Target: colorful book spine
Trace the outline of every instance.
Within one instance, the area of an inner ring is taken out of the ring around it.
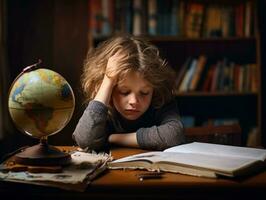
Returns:
[[[155,0],[148,0],[148,21],[149,19],[148,26],[148,31],[149,35],[157,35],[157,1]]]

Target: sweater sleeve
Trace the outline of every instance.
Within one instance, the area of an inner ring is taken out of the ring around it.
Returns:
[[[165,149],[185,142],[185,138],[183,130],[183,125],[180,119],[180,118],[176,104],[176,102],[173,102],[163,107],[157,112],[155,117],[158,124],[151,127],[145,128],[141,128],[137,130],[137,141],[140,147],[144,149],[163,150]]]
[[[107,134],[107,130],[106,126],[107,122],[108,108],[102,102],[92,100],[88,105],[80,119],[76,127],[72,136],[73,138],[76,142],[81,148],[87,148],[95,150],[98,150],[103,148],[106,142],[108,136]]]

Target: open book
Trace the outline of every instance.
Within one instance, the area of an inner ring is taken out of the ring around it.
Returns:
[[[150,171],[163,171],[198,176],[214,178],[218,176],[225,176],[232,177],[250,174],[266,166],[266,150],[253,148],[224,145],[205,143],[194,142],[187,144],[181,145],[166,149],[162,152],[158,151],[143,153],[130,156],[119,159],[107,164],[110,169],[119,169],[123,168],[132,169],[146,169]]]

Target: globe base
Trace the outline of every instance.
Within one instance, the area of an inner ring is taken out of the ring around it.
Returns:
[[[70,164],[71,159],[70,155],[61,151],[55,147],[47,144],[47,142],[43,142],[41,141],[40,143],[31,147],[27,148],[23,151],[15,155],[15,159],[16,163],[25,165],[44,166],[51,166],[66,165]]]

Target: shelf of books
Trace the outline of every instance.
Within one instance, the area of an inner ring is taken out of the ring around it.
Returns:
[[[243,145],[260,146],[261,117],[260,67],[259,33],[257,27],[257,0],[172,0],[89,0],[89,27],[92,47],[114,34],[127,33],[146,37],[159,48],[162,55],[177,72],[176,87],[176,94],[180,107],[180,112],[186,126],[199,126],[211,123],[217,124],[240,123],[243,130]]]

